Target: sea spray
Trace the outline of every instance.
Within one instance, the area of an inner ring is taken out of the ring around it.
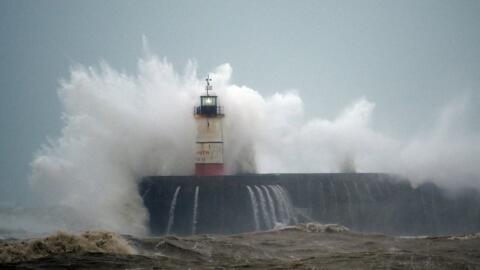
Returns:
[[[277,202],[278,208],[277,206],[279,217],[280,222],[284,224],[287,224],[288,222],[287,212],[285,203],[286,203],[283,199],[276,186],[269,185],[268,187],[273,191],[274,196],[273,196]]]
[[[193,212],[192,221],[192,234],[196,234],[196,229],[198,214],[198,204],[199,190],[199,186],[197,186],[195,187],[194,202]]]
[[[260,229],[259,215],[258,212],[259,212],[258,205],[255,195],[254,191],[252,190],[250,186],[246,185],[248,191],[251,203],[252,208],[252,212],[255,226],[255,231],[261,230]]]
[[[177,200],[177,198],[181,188],[181,186],[178,186],[175,191],[174,196],[173,194],[172,200],[170,205],[169,216],[166,232],[167,235],[170,234],[171,229],[174,223],[175,215],[175,211]]]
[[[281,192],[281,187],[277,185],[274,186],[274,187],[277,193],[278,198],[280,202],[281,208],[284,215],[283,223],[287,225],[290,224],[291,217],[290,214],[291,214],[289,210],[288,203],[285,197],[285,194]]]
[[[266,200],[262,192],[262,190],[259,186],[255,186],[256,191],[257,191],[260,203],[261,210],[264,223],[266,229],[272,228],[273,226],[273,225],[270,218],[270,214],[267,208],[266,201]]]
[[[275,225],[278,221],[276,215],[276,211],[274,202],[271,196],[267,187],[265,186],[261,186],[265,192],[268,202],[269,207],[270,209],[272,224]]]
[[[284,199],[286,206],[287,211],[289,219],[289,223],[293,222],[294,224],[298,223],[298,222],[294,208],[287,191],[281,186],[277,186]]]

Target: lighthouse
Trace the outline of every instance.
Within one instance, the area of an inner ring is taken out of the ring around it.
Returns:
[[[195,172],[196,176],[216,176],[224,174],[223,151],[223,120],[224,116],[222,107],[218,105],[218,97],[212,92],[211,78],[207,77],[206,81],[205,94],[200,97],[200,105],[195,107],[194,112],[194,116],[196,120],[197,126],[196,151]]]

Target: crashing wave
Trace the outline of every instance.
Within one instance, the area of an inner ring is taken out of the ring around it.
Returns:
[[[0,263],[6,263],[32,260],[44,257],[58,254],[75,253],[88,253],[92,252],[101,253],[128,254],[135,254],[136,252],[128,243],[128,242],[119,235],[111,232],[95,231],[87,231],[78,235],[62,232],[58,232],[50,236],[44,238],[27,241],[23,241],[17,240],[0,243]]]

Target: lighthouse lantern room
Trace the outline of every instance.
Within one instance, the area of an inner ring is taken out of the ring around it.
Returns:
[[[209,91],[212,91],[211,79],[208,77],[206,80],[206,94],[201,96],[200,97],[200,106],[195,106],[194,115],[196,120],[197,126],[196,153],[195,174],[199,176],[207,176],[224,175],[223,149],[223,119],[224,115],[221,106],[218,106],[218,101],[217,96]]]

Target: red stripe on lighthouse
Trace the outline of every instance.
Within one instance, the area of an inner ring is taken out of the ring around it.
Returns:
[[[224,165],[222,164],[204,164],[198,163],[196,164],[195,165],[195,174],[198,176],[220,176],[224,175]]]

